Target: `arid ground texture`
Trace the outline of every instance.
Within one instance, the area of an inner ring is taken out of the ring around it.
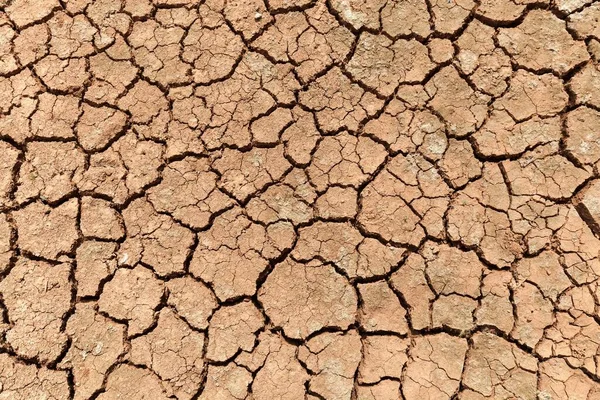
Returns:
[[[0,400],[600,400],[600,0],[0,0]]]

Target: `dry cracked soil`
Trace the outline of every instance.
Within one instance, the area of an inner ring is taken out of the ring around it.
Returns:
[[[600,0],[0,0],[0,400],[600,400]]]

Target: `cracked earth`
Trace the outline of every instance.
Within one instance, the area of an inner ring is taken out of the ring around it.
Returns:
[[[0,400],[385,400],[600,400],[600,0],[0,0]]]

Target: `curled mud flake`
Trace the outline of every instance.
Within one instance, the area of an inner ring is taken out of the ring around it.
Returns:
[[[310,205],[302,198],[301,193],[297,193],[297,189],[291,187],[287,185],[278,184],[270,187],[259,196],[251,199],[246,208],[249,216],[254,219],[268,224],[278,221],[289,221],[296,225],[310,221],[313,217],[313,211]]]
[[[94,48],[92,43],[94,35],[97,30],[84,15],[77,15],[73,18],[63,12],[59,12],[54,14],[53,18],[48,21],[47,25],[50,32],[50,39],[49,43],[50,49],[50,53],[55,55],[62,59],[74,57],[84,57],[94,53]]]
[[[353,218],[356,216],[358,209],[357,204],[358,196],[356,190],[352,188],[331,187],[318,198],[315,204],[315,212],[320,218],[327,219]]]
[[[407,313],[405,309],[400,303],[397,296],[384,280],[372,283],[358,284],[357,287],[361,300],[361,304],[358,316],[358,321],[362,329],[368,332],[394,332],[403,335],[408,333],[408,326],[406,318]]]
[[[569,15],[567,24],[568,28],[574,31],[579,38],[587,39],[592,37],[600,40],[600,4],[593,4],[589,7],[585,7],[582,11]]]
[[[366,181],[378,168],[384,162],[387,155],[384,147],[371,139],[363,136],[356,137],[344,132],[338,135],[325,137],[319,144],[313,156],[313,160],[307,169],[311,182],[316,186],[317,190],[325,190],[328,186],[339,184],[357,187]]]
[[[87,62],[85,58],[77,58],[61,59],[54,55],[49,55],[44,58],[35,64],[35,71],[45,85],[52,90],[63,92],[73,92],[79,90],[84,87],[85,82],[91,77],[87,69]]]
[[[507,178],[510,183],[512,193],[516,195],[537,195],[555,200],[571,197],[577,188],[583,184],[590,176],[590,172],[582,168],[577,167],[568,160],[557,153],[558,149],[558,143],[550,143],[526,153],[518,160],[504,161],[502,165],[506,173]]]
[[[127,115],[121,111],[108,107],[94,107],[84,104],[82,108],[83,112],[77,124],[77,136],[79,144],[87,151],[95,151],[103,149],[121,133],[125,128],[127,121]]]
[[[180,225],[167,215],[158,214],[150,203],[144,199],[136,199],[122,212],[127,232],[127,238],[121,247],[120,254],[129,254],[130,258],[126,265],[134,265],[138,260],[151,266],[158,275],[163,276],[184,271],[184,264],[190,252],[194,242],[194,234],[188,229]]]
[[[50,38],[46,24],[37,24],[20,31],[19,35],[14,40],[14,51],[22,66],[28,66],[42,58],[48,53],[47,44]]]
[[[276,15],[274,23],[252,44],[259,49],[268,53],[271,57],[280,62],[293,62],[296,71],[303,82],[307,82],[316,75],[334,63],[343,61],[351,50],[354,37],[345,27],[339,26],[334,17],[328,13],[324,1],[319,1],[317,5],[304,13],[296,12]]]
[[[529,119],[534,116],[547,117],[553,116],[564,110],[568,102],[568,95],[565,90],[562,81],[554,75],[550,74],[537,75],[520,69],[511,79],[511,87],[501,98],[494,102],[493,107],[496,110],[505,110],[517,121],[523,121]]]
[[[485,156],[505,157],[518,155],[539,145],[550,143],[557,143],[561,138],[561,122],[559,117],[544,118],[540,118],[536,116],[522,122],[516,122],[510,114],[503,110],[494,110],[481,129],[476,132],[473,136],[476,144],[476,148],[479,153]]]
[[[68,95],[67,96],[55,95],[46,92],[41,94],[38,98],[37,108],[31,117],[31,134],[36,137],[43,138],[69,139],[74,137],[74,128],[81,113],[80,108],[80,101],[77,97]]]
[[[307,90],[301,92],[299,97],[302,104],[315,112],[320,127],[327,132],[337,131],[344,128],[353,131],[357,131],[361,123],[369,117],[374,115],[383,106],[383,102],[371,93],[365,91],[359,86],[346,77],[338,67],[334,67],[325,75],[320,77],[311,83]]]
[[[425,89],[430,98],[429,104],[435,112],[439,114],[445,121],[450,135],[460,137],[465,136],[473,132],[481,126],[487,114],[489,97],[481,93],[473,91],[466,81],[463,80],[454,67],[448,66],[441,70],[425,85]]]
[[[84,240],[78,247],[76,253],[76,261],[75,278],[77,282],[77,294],[79,297],[92,296],[98,296],[101,282],[105,280],[116,270],[118,261],[116,254],[118,245],[114,243],[89,240]]]
[[[434,335],[413,338],[413,345],[409,352],[409,358],[404,375],[402,390],[404,397],[408,399],[416,399],[423,398],[444,400],[452,397],[459,387],[468,345],[466,339],[451,336],[445,333],[434,334]]]
[[[600,64],[595,64],[589,63],[570,80],[569,85],[570,90],[574,93],[576,104],[586,104],[595,107],[600,107]]]
[[[254,400],[270,400],[275,398],[283,400],[305,400],[305,385],[310,377],[296,357],[298,350],[295,346],[278,336],[274,336],[271,340],[268,353],[262,367],[257,373],[252,384],[252,392]]]
[[[411,328],[418,330],[429,328],[431,325],[431,304],[436,296],[432,291],[428,283],[425,270],[426,266],[425,261],[421,255],[411,253],[400,269],[391,276],[390,283],[394,290],[400,293],[402,297],[409,307],[408,312],[410,317],[409,320]]]
[[[583,369],[597,377],[600,372],[598,369],[598,357],[600,350],[600,327],[593,317],[583,314],[576,316],[572,315],[574,310],[568,312],[561,312],[557,313],[557,322],[545,331],[544,338],[536,350],[543,358],[556,357],[564,357],[570,366]],[[588,300],[591,309],[593,309],[593,300],[588,290],[587,294],[590,298]]]
[[[3,141],[0,141],[0,207],[4,207],[12,203],[11,193],[15,184],[15,181],[13,173],[15,167],[18,161],[20,153],[19,150],[7,142]]]
[[[136,76],[138,69],[128,61],[114,60],[105,53],[100,53],[89,58],[90,72],[92,76],[91,82],[85,93],[85,99],[98,103],[106,102],[112,105],[116,105],[117,99],[127,91],[127,87],[131,84]]]
[[[211,284],[217,297],[222,301],[242,296],[251,296],[256,293],[257,280],[261,274],[268,266],[268,260],[278,257],[282,251],[291,247],[295,235],[291,224],[285,223],[272,225],[267,229],[261,225],[253,223],[244,215],[241,209],[235,208],[217,217],[209,230],[198,233],[198,244],[190,265],[190,272],[195,276]]]
[[[358,386],[356,390],[357,396],[359,400],[397,400],[400,396],[400,382],[391,380],[383,380],[373,385]]]
[[[51,14],[53,10],[58,9],[60,5],[58,0],[14,0],[4,9],[10,19],[20,28],[42,20]]]
[[[513,22],[519,19],[525,10],[527,1],[513,0],[483,0],[476,10],[476,14],[494,22],[502,23]]]
[[[224,366],[210,365],[208,369],[206,381],[202,393],[197,400],[237,400],[247,398],[248,394],[248,389],[253,379],[251,373],[244,368],[238,366],[233,363],[230,363]]]
[[[472,147],[467,140],[459,141],[455,139],[450,139],[446,151],[439,164],[441,172],[450,182],[454,188],[459,188],[465,185],[470,181],[481,176],[482,170],[482,163],[475,158]]]
[[[18,355],[45,363],[54,362],[61,354],[67,342],[67,336],[62,330],[63,319],[69,310],[71,301],[71,283],[69,279],[71,266],[67,264],[54,265],[41,261],[34,261],[20,257],[10,272],[0,283],[0,290],[8,315],[10,326],[5,335],[5,340]]]
[[[470,248],[479,247],[482,257],[487,261],[501,268],[510,266],[514,260],[522,254],[523,250],[520,245],[521,235],[514,232],[511,228],[510,220],[505,213],[481,205],[477,199],[461,193],[452,202],[447,217],[447,224],[448,234],[451,240],[457,241]]]
[[[402,339],[395,336],[384,336],[377,335],[363,337],[363,357],[359,368],[358,377],[359,382],[363,384],[373,384],[379,382],[384,378],[391,378],[402,379],[402,372],[408,360],[408,349],[410,345],[410,339]]]
[[[345,278],[337,273],[333,267],[315,261],[307,264],[301,264],[288,259],[277,264],[259,291],[258,297],[264,308],[267,315],[276,326],[282,327],[286,335],[292,338],[304,338],[311,334],[324,328],[334,328],[345,329],[354,322],[357,309],[357,299],[355,291]]]
[[[117,204],[123,204],[132,196],[141,192],[144,188],[157,180],[160,176],[159,170],[163,164],[164,146],[149,140],[138,140],[134,133],[130,132],[114,143],[105,151],[91,155],[88,168],[77,183],[79,190],[92,192],[109,197]]]
[[[365,278],[386,274],[400,262],[405,252],[403,249],[383,244],[375,239],[363,237],[358,230],[347,223],[323,222],[319,221],[310,226],[299,229],[299,235],[297,243],[291,255],[298,260],[307,261],[315,258],[328,262],[332,262],[352,278],[360,277]]]
[[[149,399],[156,400],[168,400],[173,398],[167,394],[167,388],[156,375],[146,369],[126,364],[121,364],[109,374],[104,390],[96,399],[101,400],[125,399],[132,400],[145,400]]]
[[[22,203],[32,199],[39,198],[51,202],[55,202],[72,194],[76,189],[76,183],[82,176],[84,172],[85,157],[83,152],[78,149],[73,142],[32,142],[27,145],[24,161],[19,171],[15,198],[18,203]]]
[[[514,322],[513,305],[510,298],[510,288],[514,286],[513,277],[509,271],[493,271],[484,277],[481,292],[482,297],[479,306],[474,314],[477,324],[481,326],[494,326],[506,334],[510,333],[514,326]]]
[[[461,71],[469,76],[471,81],[483,92],[494,96],[499,96],[507,89],[507,82],[512,73],[512,69],[510,59],[502,50],[496,47],[493,38],[495,32],[493,28],[483,24],[477,20],[473,20],[469,25],[456,42],[459,50],[456,58],[457,64]]]
[[[102,387],[105,375],[109,369],[125,351],[125,342],[124,342],[126,327],[96,313],[93,303],[79,303],[76,307],[75,312],[68,320],[65,331],[72,340],[68,352],[58,365],[62,368],[68,368],[73,372],[75,391],[74,400],[80,400],[88,399],[95,392]]]
[[[203,158],[186,157],[185,159],[171,163],[163,170],[161,183],[148,191],[148,198],[158,212],[167,212],[179,221],[198,229],[206,228],[209,224],[213,214],[219,212],[232,205],[234,201],[216,188],[218,176],[210,168],[210,160]]]
[[[167,393],[175,398],[189,400],[194,396],[201,384],[204,367],[204,361],[202,354],[205,339],[205,335],[194,331],[169,308],[163,308],[159,315],[157,325],[151,332],[131,340],[131,348],[128,359],[137,365],[143,365],[155,372],[162,381]]]
[[[518,285],[525,281],[533,283],[541,292],[546,297],[556,302],[558,297],[563,291],[571,286],[571,282],[565,273],[561,264],[559,257],[556,253],[547,250],[533,258],[525,258],[519,261],[515,268]]]
[[[159,88],[144,81],[140,80],[128,91],[126,95],[118,100],[118,104],[119,108],[131,112],[133,123],[148,123],[162,110],[167,108],[168,102]]]
[[[372,1],[358,0],[332,0],[331,5],[338,16],[340,18],[346,23],[350,25],[357,30],[365,28],[372,30],[376,30],[380,28],[380,13],[386,4],[386,0],[376,0]],[[391,2],[396,4],[396,1]]]
[[[415,40],[405,40],[401,39],[393,42],[384,36],[367,33],[363,33],[360,37],[351,60],[347,64],[346,69],[352,76],[384,96],[389,96],[393,93],[400,83],[417,83],[422,81],[433,68],[435,64],[431,61],[427,47]]]
[[[535,400],[541,398],[536,396],[536,387],[538,366],[536,358],[520,349],[515,345],[493,334],[484,332],[478,332],[473,336],[472,343],[465,365],[463,384],[463,390],[459,396],[466,399],[488,399],[517,398],[525,400]]]
[[[28,400],[35,399],[58,400],[69,398],[70,394],[67,371],[56,371],[30,364],[25,364],[11,356],[5,353],[0,355],[0,388],[1,386],[0,398],[15,400]]]
[[[167,300],[167,304],[174,308],[179,316],[185,319],[188,324],[194,328],[199,329],[206,329],[208,326],[208,321],[218,304],[214,295],[208,287],[202,283],[197,281],[190,277],[182,277],[169,280],[166,284],[169,292]]]
[[[89,197],[83,197],[81,204],[81,208],[80,225],[82,233],[85,237],[90,237],[109,240],[117,240],[121,238],[125,235],[121,213],[112,207],[110,202],[100,199]]]
[[[476,6],[476,2],[472,0],[432,0],[431,5],[432,15],[435,28],[437,32],[447,35],[454,35],[463,25],[475,7]]]
[[[217,27],[207,26],[200,21],[202,20],[196,20],[189,29],[183,40],[183,46],[182,59],[187,62],[193,65],[192,74],[195,83],[206,84],[228,76],[233,70],[238,60],[241,56],[244,48],[242,39],[233,33],[223,20]]]
[[[561,358],[553,358],[540,363],[540,367],[538,389],[538,398],[547,399],[573,399],[592,400],[597,399],[600,395],[600,388],[597,382],[591,379],[581,371],[576,369],[571,368],[565,360]]]
[[[223,362],[228,360],[241,350],[249,353],[254,348],[257,331],[261,329],[264,325],[264,319],[260,311],[249,301],[245,301],[235,305],[222,307],[216,311],[211,319],[208,331],[208,344],[206,357],[212,361]]]
[[[155,310],[164,294],[164,284],[153,276],[151,271],[141,266],[137,266],[133,269],[118,269],[112,279],[105,284],[102,293],[98,302],[99,310],[116,319],[129,322],[127,332],[129,336],[138,334],[149,328],[154,321]]]
[[[38,202],[31,203],[13,213],[18,233],[18,244],[21,250],[31,253],[35,256],[50,259],[57,259],[59,255],[70,253],[77,241],[78,237],[76,226],[76,220],[78,212],[78,203],[77,199],[72,199],[54,208]]]
[[[526,282],[515,288],[513,299],[516,312],[516,317],[515,326],[510,337],[531,348],[535,348],[542,338],[544,329],[549,326],[554,322],[554,309],[550,300],[544,297],[541,291],[537,287],[532,284]]]
[[[245,39],[250,41],[256,37],[265,27],[272,22],[273,18],[267,9],[263,0],[231,0],[226,2],[224,9],[224,15],[235,31],[241,34]]]
[[[263,189],[271,183],[280,180],[291,168],[291,164],[284,158],[284,147],[280,145],[274,148],[255,148],[247,152],[243,152],[238,150],[227,149],[223,152],[223,156],[213,163],[213,167],[221,174],[218,186],[226,192],[231,194],[238,200],[243,202],[248,200],[250,196]]]
[[[430,32],[430,26],[429,22],[430,16],[426,1],[422,0],[415,0],[401,1],[395,0],[393,1],[387,1],[380,13],[380,18],[384,32],[393,37],[415,35],[422,38],[429,36]]]
[[[411,111],[401,100],[393,99],[389,104],[384,112],[378,118],[370,120],[364,127],[364,132],[370,136],[385,142],[390,146],[390,150],[395,153],[399,151],[405,153],[413,152],[417,150],[427,159],[438,160],[443,154],[447,147],[447,140],[444,125],[438,117],[427,111]]]
[[[145,77],[164,86],[175,84],[187,83],[190,79],[191,70],[189,64],[182,62],[180,58],[180,54],[182,50],[180,43],[185,33],[184,29],[176,26],[170,27],[163,26],[154,20],[147,20],[145,21],[138,21],[133,24],[132,30],[128,37],[128,42],[132,47],[132,51],[136,64],[142,68],[142,72]]]
[[[323,333],[310,339],[298,350],[298,359],[303,362],[307,369],[312,375],[308,385],[310,392],[315,393],[324,398],[334,400],[350,400],[352,396],[354,378],[362,355],[360,335],[356,331],[352,330],[346,333]]]
[[[585,43],[574,40],[566,29],[565,22],[546,10],[531,10],[519,25],[513,28],[500,28],[498,36],[498,42],[513,58],[517,64],[530,69],[541,71],[549,69],[561,75],[565,74],[581,63],[589,59],[589,55],[586,50]]]

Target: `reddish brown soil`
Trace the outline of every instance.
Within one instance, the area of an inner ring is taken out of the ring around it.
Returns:
[[[0,400],[484,400],[600,400],[600,1],[589,0],[0,0]]]

